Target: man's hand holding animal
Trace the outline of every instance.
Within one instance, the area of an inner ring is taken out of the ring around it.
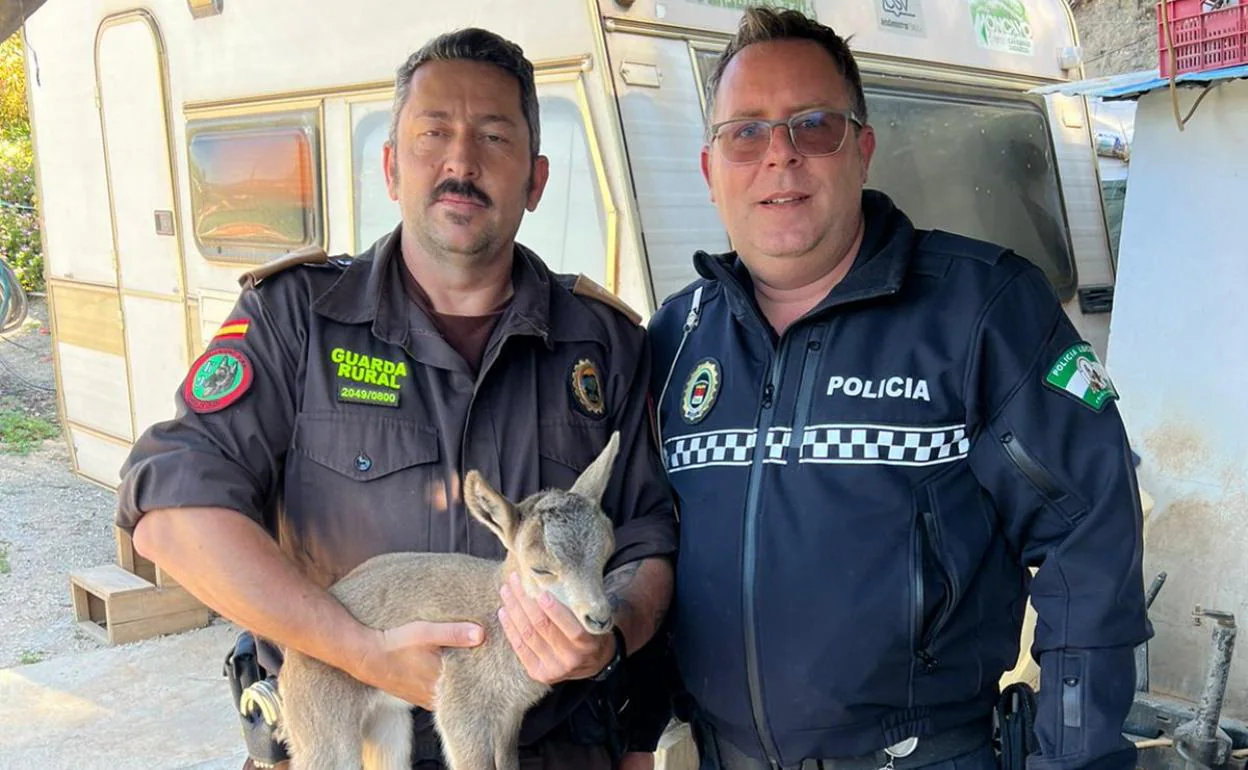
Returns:
[[[521,587],[519,578],[514,572],[500,591],[503,603],[498,617],[509,641],[529,675],[535,680],[550,685],[563,681],[589,678],[599,673],[614,657],[616,643],[614,634],[590,634],[567,607],[546,591],[536,600],[530,598]]]

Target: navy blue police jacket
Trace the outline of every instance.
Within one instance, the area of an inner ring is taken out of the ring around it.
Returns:
[[[1017,661],[1021,623],[1029,593],[1039,615],[1032,652],[1042,669],[1036,721],[1039,750],[1028,759],[1031,768],[1133,768],[1136,749],[1120,734],[1134,691],[1133,647],[1152,636],[1144,605],[1141,510],[1132,459],[1111,381],[1067,317],[1042,271],[1007,249],[947,233],[919,230],[883,193],[864,191],[865,239],[850,271],[822,302],[777,338],[757,308],[747,272],[735,255],[694,255],[700,279],[666,300],[650,322],[660,438],[670,480],[679,499],[681,534],[671,629],[682,685],[709,726],[746,753],[789,766],[807,758],[854,756],[987,717],[999,695],[999,677]]]

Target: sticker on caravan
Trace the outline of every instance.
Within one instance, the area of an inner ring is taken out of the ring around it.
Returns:
[[[769,0],[765,3],[758,0],[693,0],[693,2],[703,5],[738,10],[744,10],[749,7],[764,5],[782,10],[792,10],[800,12],[812,19],[816,18],[814,4],[809,0]]]
[[[921,36],[925,36],[925,29],[922,6],[922,0],[876,0],[875,4],[878,26],[881,30]]]
[[[1029,56],[1033,55],[1034,45],[1031,27],[1023,0],[969,0],[972,23],[978,44],[985,49]]]

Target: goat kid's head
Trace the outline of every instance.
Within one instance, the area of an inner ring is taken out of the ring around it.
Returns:
[[[469,511],[496,534],[509,552],[509,560],[518,572],[526,593],[535,599],[545,590],[571,610],[585,629],[592,634],[607,634],[612,628],[612,611],[603,586],[605,564],[614,549],[613,525],[600,506],[619,447],[619,434],[615,431],[601,453],[584,471],[569,490],[548,490],[537,493],[514,505],[500,494],[475,470],[468,472],[464,482],[464,499]]]

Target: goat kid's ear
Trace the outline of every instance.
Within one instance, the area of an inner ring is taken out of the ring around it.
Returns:
[[[585,470],[576,481],[569,491],[584,496],[599,505],[609,481],[613,465],[619,450],[619,432],[615,431],[600,454]]]
[[[464,501],[471,514],[494,532],[506,548],[511,549],[518,523],[518,517],[514,506],[493,488],[478,471],[472,470],[466,476],[464,482]]]

